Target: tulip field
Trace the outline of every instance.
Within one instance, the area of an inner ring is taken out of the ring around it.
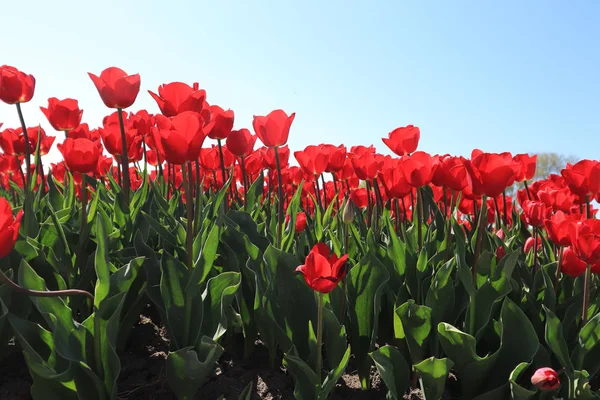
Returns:
[[[595,206],[600,199],[600,161],[585,160],[565,165],[560,173],[536,179],[536,155],[472,151],[470,157],[430,154],[418,148],[421,130],[412,124],[380,134],[391,155],[379,154],[371,142],[361,146],[319,143],[293,150],[286,143],[294,131],[294,112],[258,110],[252,121],[236,121],[233,111],[216,106],[198,85],[174,82],[140,93],[141,78],[113,67],[89,76],[89,91],[98,90],[98,107],[107,107],[102,127],[89,127],[76,99],[52,99],[34,115],[25,114],[20,106],[35,96],[35,77],[4,65],[0,69],[0,115],[17,114],[22,126],[0,126],[0,399],[68,400],[151,399],[428,399],[600,399],[600,223]],[[134,110],[137,96],[151,96],[157,103],[156,110]],[[35,124],[45,118],[56,132],[47,132]],[[63,157],[47,156],[54,145]]]

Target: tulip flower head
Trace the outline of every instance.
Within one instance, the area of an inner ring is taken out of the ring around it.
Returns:
[[[544,391],[552,390],[557,389],[560,385],[560,380],[557,373],[554,369],[545,367],[543,368],[539,368],[533,375],[531,379],[532,384],[537,388]]]
[[[12,210],[9,202],[4,198],[0,196],[0,258],[6,257],[12,251],[17,239],[21,221],[23,214],[23,210],[19,211],[16,217],[13,217]]]
[[[329,248],[323,243],[317,243],[311,250],[305,260],[305,264],[298,266],[295,271],[302,273],[307,284],[314,290],[321,293],[328,293],[335,289],[339,282],[343,279],[346,274],[346,269],[345,264],[349,255],[344,255],[339,258],[334,254],[330,254]]]

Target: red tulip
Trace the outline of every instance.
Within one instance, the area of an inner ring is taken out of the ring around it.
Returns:
[[[412,192],[412,186],[408,183],[400,166],[401,162],[397,162],[396,165],[392,166],[383,172],[380,177],[386,192],[388,198],[395,199],[401,199]]]
[[[347,151],[345,146],[341,145],[337,147],[333,145],[329,144],[324,144],[320,146],[323,152],[327,155],[328,159],[327,166],[325,171],[331,173],[335,173],[341,170],[345,163],[347,155]]]
[[[12,210],[9,201],[0,196],[0,258],[6,257],[13,249],[17,239],[21,221],[23,214],[23,210],[20,210],[15,218],[13,218]]]
[[[565,212],[567,212],[575,205],[576,197],[571,191],[568,187],[558,189],[554,187],[547,187],[542,189],[537,192],[537,196],[539,200],[548,206],[555,210],[559,210]]]
[[[0,67],[0,100],[8,104],[12,104],[29,102],[33,96],[35,87],[35,78],[31,75],[26,74],[11,66],[4,65]]]
[[[434,175],[438,175],[442,185],[456,192],[462,191],[468,184],[468,172],[463,161],[460,157],[444,157],[441,161]]]
[[[350,159],[352,166],[357,177],[361,180],[368,181],[372,180],[376,178],[378,173],[378,166],[374,154],[369,152],[365,152],[359,156],[353,155]]]
[[[533,227],[542,227],[545,221],[550,215],[551,210],[546,207],[545,204],[537,201],[525,201],[522,205],[523,213],[521,216],[523,221],[529,225]]]
[[[265,169],[276,170],[276,166],[275,149],[271,147],[265,147],[261,148],[262,155],[263,165]],[[290,150],[288,145],[277,148],[280,164],[280,166],[282,169],[287,167],[289,162]]]
[[[382,138],[382,140],[396,155],[401,156],[413,153],[417,149],[420,138],[420,129],[412,125],[409,125],[405,127],[400,127],[394,130],[389,133],[389,138]]]
[[[571,224],[569,228],[569,232],[573,249],[580,259],[590,265],[600,264],[600,220],[592,219],[586,219],[575,224]]]
[[[402,163],[401,168],[404,175],[409,184],[416,188],[427,185],[431,182],[436,169],[439,165],[433,157],[427,153],[421,151],[413,153],[413,154],[402,159]]]
[[[540,368],[536,370],[531,379],[532,384],[539,389],[544,391],[548,390],[552,390],[556,389],[560,387],[560,381],[557,372],[551,368]]]
[[[512,158],[507,158],[504,154],[488,153],[482,153],[472,158],[470,161],[465,160],[465,164],[469,173],[473,194],[478,195],[485,195],[489,197],[495,197],[503,193],[506,188],[514,183],[517,170],[521,166],[513,161]]]
[[[346,269],[345,264],[349,255],[344,255],[339,258],[334,254],[330,254],[329,248],[323,243],[317,243],[311,250],[305,260],[304,264],[297,267],[296,271],[302,273],[306,282],[310,288],[321,293],[330,293],[346,275]]]
[[[307,174],[314,176],[318,176],[325,172],[328,162],[327,155],[319,146],[309,145],[302,151],[297,151],[293,153],[300,166],[305,172]]]
[[[204,121],[201,115],[190,111],[186,111],[174,117],[170,118],[160,115],[155,116],[157,125],[153,130],[154,140],[162,158],[171,163],[178,165],[197,160],[201,147],[208,133],[203,129]]]
[[[104,118],[103,123],[104,127],[99,129],[101,138],[105,148],[110,154],[116,157],[121,155],[123,153],[121,133],[121,129],[118,119],[118,112],[116,112]],[[142,159],[143,155],[141,146],[142,142],[142,138],[133,126],[132,120],[128,118],[127,113],[123,113],[124,125],[128,159],[132,161],[138,161]]]
[[[531,180],[535,175],[536,169],[537,155],[531,156],[527,154],[518,154],[513,157],[513,160],[519,164],[516,175],[515,180],[517,182],[522,182],[527,180]]]
[[[369,198],[370,194],[367,190],[366,188],[357,188],[359,189],[352,190],[350,193],[350,199],[351,197],[353,203],[358,207],[362,209],[366,208],[368,205]]]
[[[307,218],[305,213],[303,212],[298,212],[296,217],[295,228],[295,232],[298,233],[302,233],[305,229],[307,225]],[[289,214],[287,214],[286,218],[286,222],[287,222],[291,219]]]
[[[72,130],[68,131],[67,137],[75,139],[78,138],[86,138],[93,141],[100,141],[101,138],[99,129],[90,130],[87,123],[83,123]]]
[[[534,243],[534,237],[530,237],[525,241],[524,248],[524,253],[526,254],[530,252],[533,248],[535,242],[535,248],[538,252],[541,247],[541,240],[537,237]]]
[[[255,132],[266,147],[273,147],[285,145],[287,142],[291,125],[295,117],[295,113],[290,114],[289,116],[282,110],[278,109],[273,111],[266,116],[254,116],[253,123],[253,127]]]
[[[359,180],[356,176],[354,168],[352,162],[350,158],[346,158],[343,165],[341,169],[334,173],[336,179],[342,181],[348,181],[354,178],[354,179]],[[358,185],[358,182],[355,184]]]
[[[213,123],[212,128],[207,136],[212,139],[226,139],[232,130],[234,122],[234,112],[231,110],[225,110],[217,105],[210,106],[211,115],[211,119]]]
[[[254,176],[258,174],[263,168],[263,153],[260,151],[254,151],[248,155],[245,159],[245,165],[246,173],[250,176]]]
[[[81,138],[78,139],[66,138],[62,144],[58,144],[57,147],[63,156],[66,166],[73,172],[82,173],[86,174],[95,170],[101,153],[101,150],[97,144],[87,139]]]
[[[563,249],[563,253],[561,265],[561,272],[562,272],[572,277],[577,277],[583,274],[586,270],[587,264],[579,259],[571,247],[567,247]]]
[[[597,193],[600,189],[600,164],[598,161],[588,160],[582,160],[573,165],[567,164],[566,168],[561,171],[561,174],[569,187],[574,193],[585,199],[586,196]]]
[[[227,137],[226,142],[226,146],[231,153],[238,157],[242,158],[246,157],[252,153],[257,137],[252,135],[248,129],[243,128],[243,129],[231,131]]]
[[[25,138],[21,127],[14,129],[7,129],[0,133],[0,147],[5,153],[13,155],[22,155],[26,153],[25,148]],[[39,134],[41,140],[40,147],[40,154],[44,155],[48,153],[55,139],[53,136],[47,136],[44,130],[40,127],[32,127],[27,129],[29,148],[32,154],[37,147],[38,135]]]
[[[199,161],[203,168],[208,171],[214,171],[221,168],[220,155],[218,147],[214,146],[207,148],[202,148],[200,152]],[[229,169],[235,163],[235,159],[232,153],[227,150],[227,148],[223,148],[223,155],[224,165],[225,169]]]
[[[129,75],[124,71],[116,67],[110,67],[101,72],[99,77],[91,73],[88,73],[96,87],[104,104],[110,108],[124,109],[129,107],[134,103],[139,92],[141,82],[139,74]]]
[[[57,98],[53,97],[48,99],[48,108],[40,107],[40,108],[54,129],[58,131],[69,131],[74,129],[80,124],[83,112],[83,110],[79,110],[78,101],[73,99],[58,100]]]
[[[98,162],[97,163],[94,171],[94,175],[98,178],[106,176],[110,171],[112,169],[113,163],[113,158],[111,157],[107,157],[101,154],[98,158]]]
[[[204,109],[208,109],[206,102],[206,91],[199,89],[198,83],[194,83],[192,87],[182,82],[174,82],[161,85],[158,89],[158,95],[149,90],[149,93],[157,103],[163,115],[167,117],[173,117],[185,111],[192,111],[202,113]]]
[[[141,110],[136,113],[131,113],[130,118],[132,125],[132,127],[136,130],[138,135],[145,137],[150,137],[152,133],[152,129],[155,124],[155,117],[151,114],[145,110]]]
[[[569,225],[576,223],[580,219],[573,215],[567,214],[561,211],[558,211],[549,218],[544,221],[544,225],[550,239],[554,243],[559,246],[570,246],[571,242],[569,231]]]

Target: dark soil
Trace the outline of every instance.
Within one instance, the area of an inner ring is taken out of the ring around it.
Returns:
[[[165,328],[157,325],[148,317],[142,316],[132,331],[127,350],[120,354],[122,368],[118,383],[118,400],[177,400],[169,388],[166,378],[165,361],[168,351],[169,341]],[[252,382],[254,399],[286,400],[294,398],[293,393],[294,387],[292,377],[281,367],[273,369],[270,365],[268,351],[258,340],[253,354],[246,361],[234,354],[225,352],[221,358],[214,374],[205,384],[196,399],[209,400],[216,400],[223,396],[228,400],[237,400],[241,392]],[[1,348],[2,358],[0,362],[0,400],[23,400],[31,398],[29,392],[32,381],[20,349],[13,341]],[[386,388],[373,367],[371,379],[372,388],[368,391],[361,391],[359,378],[351,362],[347,372],[336,386],[330,397],[334,400],[374,400],[385,399]],[[414,391],[404,397],[408,399],[423,399],[420,391]]]

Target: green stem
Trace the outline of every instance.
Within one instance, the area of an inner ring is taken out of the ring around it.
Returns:
[[[318,319],[317,324],[318,322],[317,329],[317,349],[316,372],[319,379],[319,383],[321,382],[322,372],[322,346],[323,342],[322,338],[323,330],[323,293],[318,293]]]
[[[126,136],[123,117],[123,111],[120,107],[117,110],[118,115],[121,134],[122,150],[121,159],[121,163],[123,186],[123,190],[125,201],[127,206],[129,206],[130,179],[129,174],[129,170],[128,166],[129,162],[127,150],[128,150],[127,145]]]
[[[417,237],[418,235],[417,241],[418,251],[420,252],[423,244],[422,231],[423,209],[421,188],[417,188],[416,209],[417,207]],[[413,219],[414,221],[414,216]]]
[[[588,314],[590,291],[589,289],[591,277],[591,265],[587,264],[585,273],[584,282],[583,304],[582,315],[581,327],[583,328],[586,324],[588,319]]]
[[[370,183],[367,179],[365,182],[366,183],[367,203],[367,222],[368,228],[371,227],[372,223],[373,206],[371,196],[371,187]]]
[[[29,139],[26,125],[24,119],[20,103],[16,103],[16,106],[19,118],[23,133],[25,148],[26,175],[26,191],[29,191],[29,187],[31,178],[30,168],[31,160],[31,152]]]
[[[81,176],[82,176],[81,191],[82,200],[81,215],[80,234],[83,235],[86,226],[87,218],[87,204],[88,200],[87,185],[87,175],[82,173]]]
[[[277,244],[278,248],[281,248],[282,240],[282,231],[284,219],[284,207],[283,190],[281,170],[280,161],[278,151],[278,146],[274,146],[275,154],[276,164],[278,175],[278,195],[279,199],[278,204],[278,213],[277,236]]]
[[[477,273],[478,261],[481,249],[482,242],[484,231],[485,225],[484,221],[487,216],[486,201],[486,196],[483,196],[481,210],[479,211],[479,215],[477,231],[477,235],[476,244],[474,252],[474,262],[472,270],[473,283],[476,291],[477,289]]]
[[[223,186],[225,185],[227,181],[224,163],[224,159],[222,147],[221,139],[217,139],[218,145],[219,153],[221,168],[221,172],[223,184]],[[224,209],[225,213],[227,213],[228,207],[228,193],[225,193],[224,205]],[[231,200],[232,200],[233,203],[233,197]]]
[[[343,325],[345,318],[345,304],[347,288],[347,274],[345,274],[342,283],[342,290],[340,310],[340,320]],[[349,242],[349,225],[344,224],[344,253],[349,254],[348,244]],[[348,268],[345,265],[344,268]]]
[[[101,318],[99,310],[96,306],[94,309],[94,356],[96,368],[96,373],[102,382],[104,378],[104,372],[102,360],[102,351],[101,330],[102,332]]]
[[[187,221],[186,238],[187,263],[188,271],[188,284],[192,275],[194,266],[193,263],[193,241],[194,237],[193,232],[193,199],[191,179],[192,176],[191,171],[191,162],[187,166],[182,164],[182,174],[183,182],[185,186],[186,206]],[[179,343],[180,346],[185,346],[188,344],[188,340],[192,315],[192,300],[186,292],[185,297],[185,305],[184,338],[185,343]],[[189,166],[189,177],[187,172]]]
[[[555,284],[554,282],[555,293],[556,297],[558,297],[559,291],[559,286],[560,276],[563,258],[563,248],[561,245],[558,250],[559,252],[558,263],[555,276]]]
[[[70,289],[51,291],[41,291],[24,288],[13,281],[0,270],[0,281],[4,283],[8,286],[14,291],[25,295],[31,297],[64,297],[78,295],[84,295],[90,299],[93,305],[94,300],[94,296],[90,293],[84,290],[74,289]]]
[[[452,221],[454,208],[455,198],[455,193],[452,189],[451,193],[451,197],[449,207],[449,214],[447,215],[446,242],[446,260],[450,260],[451,239],[452,239],[451,235],[452,229]]]
[[[247,211],[247,203],[248,183],[248,179],[246,175],[244,160],[245,160],[245,156],[240,158],[241,161],[240,166],[241,164],[241,169],[243,182],[244,192],[244,211]]]

